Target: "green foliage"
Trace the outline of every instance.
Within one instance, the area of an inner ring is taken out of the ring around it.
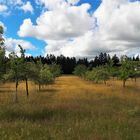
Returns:
[[[99,67],[99,68],[95,70],[95,76],[94,74],[95,78],[95,82],[104,81],[105,84],[106,82],[109,78],[109,74],[105,68],[103,68]]]
[[[121,63],[121,67],[119,73],[120,71],[119,77],[122,81],[123,79],[123,87],[125,87],[125,84],[127,80],[131,77],[137,76],[136,75],[138,71],[135,70],[135,64],[129,60],[128,59],[127,57],[123,57]]]
[[[130,74],[130,78],[135,78],[136,81],[136,78],[140,77],[140,62],[138,61],[134,61],[132,62],[131,63],[131,69]]]
[[[115,67],[111,67],[109,73],[110,73],[110,77],[111,75],[114,79],[114,77],[119,77],[119,68]]]
[[[49,66],[48,65],[44,65],[41,69],[39,75],[40,80],[39,78],[40,84],[45,85],[49,84],[54,82],[54,77],[50,70]]]
[[[51,73],[51,69],[49,65],[45,65],[43,66],[40,60],[39,62],[38,60],[37,64],[36,64],[32,67],[34,71],[33,72],[32,80],[37,84],[39,85],[39,91],[41,89],[41,85],[45,85],[50,84],[54,82],[55,78],[52,72]]]
[[[4,30],[2,26],[0,24],[0,34],[3,34],[4,32]]]
[[[127,60],[123,61],[122,60],[120,71],[120,75],[119,76],[121,80],[127,80],[130,76],[132,68],[132,67],[131,63]]]
[[[0,24],[0,82],[3,78],[4,70],[5,61],[4,63],[5,55],[5,51],[4,44],[4,40],[2,36],[4,32],[4,30],[2,26]]]
[[[6,73],[7,77],[6,75],[7,79],[5,80],[13,80],[11,81],[16,80],[18,79],[19,81],[22,77],[23,79],[23,73],[22,72],[24,69],[24,63],[23,65],[24,60],[23,59],[18,57],[13,51],[9,56],[10,60],[10,68],[7,74]],[[9,74],[9,79],[8,77]]]
[[[5,59],[4,61],[5,57],[5,49],[0,47],[0,80],[4,78],[1,77],[3,77],[5,65]]]
[[[25,49],[23,49],[21,45],[18,45],[19,49],[20,47],[21,58],[25,58]]]
[[[2,26],[0,24],[0,47],[4,45],[4,38],[2,36],[4,32],[4,30]]]
[[[85,74],[87,70],[87,67],[84,65],[77,65],[75,68],[73,73],[78,76],[79,76],[83,77]]]
[[[93,70],[91,71],[87,71],[85,75],[85,79],[87,80],[94,81],[95,79],[95,71]]]
[[[34,80],[35,76],[36,77],[38,70],[36,68],[36,64],[33,62],[25,62],[24,66],[25,64],[24,74],[26,79],[27,78],[31,80]]]
[[[53,64],[49,66],[51,68],[49,68],[54,77],[56,77],[60,76],[61,72],[61,68],[60,65],[54,64]]]
[[[86,75],[85,76],[87,80],[95,81],[97,83],[101,81],[103,81],[106,85],[106,82],[109,78],[110,75],[109,74],[107,71],[107,69],[103,67],[98,67],[96,68],[95,68],[91,71],[86,72]]]
[[[106,69],[110,75],[110,76],[114,78],[114,77],[118,77],[119,75],[119,71],[118,70],[119,68],[115,66],[114,67],[114,63],[113,60],[110,60],[108,64],[107,66],[106,64]]]

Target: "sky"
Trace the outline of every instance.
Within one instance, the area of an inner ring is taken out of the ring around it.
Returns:
[[[66,56],[73,57],[82,57],[93,58],[101,52],[105,52],[111,55],[117,54],[118,56],[125,55],[132,56],[136,56],[140,54],[140,0],[0,0],[0,23],[4,28],[5,32],[4,34],[7,56],[10,52],[15,51],[18,55],[19,53],[18,43],[26,50],[26,55],[40,56],[39,55],[45,56],[48,54],[60,55],[62,54]]]

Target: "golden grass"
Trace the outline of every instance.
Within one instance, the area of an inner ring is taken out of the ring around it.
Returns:
[[[52,99],[58,100],[63,99],[67,99],[84,98],[88,98],[95,95],[96,94],[102,94],[105,96],[117,96],[121,98],[135,99],[136,100],[140,101],[140,79],[138,79],[136,83],[134,81],[130,80],[127,81],[127,85],[126,88],[123,88],[122,85],[122,81],[118,80],[111,80],[107,82],[107,85],[105,85],[101,83],[97,84],[89,81],[86,81],[78,77],[74,76],[63,76],[58,78],[57,77],[55,84],[46,86],[42,88],[41,94],[47,96],[48,94],[53,95],[51,98]],[[4,98],[5,99],[14,95],[13,94],[15,89],[15,83],[7,83],[3,85],[0,85],[0,101],[3,102],[4,102]],[[29,86],[30,98],[31,98],[37,95],[34,94],[40,94],[38,90],[38,86],[33,83],[34,82],[29,82]],[[22,97],[24,98],[26,97],[25,84],[24,82],[20,82],[18,90],[20,92],[18,93],[20,98]]]
[[[60,140],[115,140],[139,140],[140,138],[140,98],[140,79],[138,79],[136,83],[132,80],[128,80],[126,88],[122,88],[122,81],[116,80],[111,80],[107,82],[107,85],[101,84],[96,84],[92,82],[86,81],[75,76],[64,76],[57,78],[55,84],[46,86],[42,88],[42,91],[38,92],[38,86],[31,82],[29,82],[29,93],[30,91],[29,99],[26,98],[25,87],[25,83],[20,81],[19,88],[19,103],[14,105],[13,100],[12,102],[15,84],[13,83],[7,83],[3,85],[0,85],[0,134],[1,140],[18,140],[23,139],[30,140],[34,139],[41,140],[53,139]]]

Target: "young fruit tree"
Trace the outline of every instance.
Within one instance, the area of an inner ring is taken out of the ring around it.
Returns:
[[[119,74],[118,67],[115,66],[113,60],[110,60],[108,64],[106,65],[106,69],[107,71],[113,79],[114,81],[114,77],[115,79],[117,77],[118,79]]]
[[[10,64],[10,68],[5,75],[5,77],[4,75],[6,81],[15,81],[15,91],[14,102],[18,102],[18,90],[19,80],[21,80],[23,76],[23,73],[22,72],[24,68],[23,62],[24,62],[22,58],[18,57],[13,51],[9,56]]]
[[[40,83],[41,85],[45,85],[52,84],[54,82],[54,78],[55,78],[51,72],[49,66],[48,65],[44,65],[41,69],[39,75],[40,79]]]
[[[20,59],[22,59],[23,64],[22,65],[22,69],[23,67],[21,75],[21,80],[24,80],[25,81],[26,89],[26,95],[28,99],[29,93],[28,82],[29,78],[30,80],[34,79],[35,76],[36,78],[37,71],[36,73],[35,63],[33,62],[27,62],[25,56],[25,51],[22,47],[21,45],[17,45],[19,46],[21,55]]]
[[[78,65],[74,68],[74,72],[73,73],[78,76],[83,77],[85,74],[87,70],[87,67],[84,65]]]
[[[93,81],[97,83],[101,81],[105,82],[103,83],[106,84],[106,81],[109,80],[110,76],[106,68],[102,67],[97,67],[95,68],[91,71],[86,72],[86,79],[89,80]]]
[[[32,76],[32,80],[36,83],[34,84],[38,84],[39,90],[40,91],[42,86],[45,85],[47,85],[53,83],[55,78],[53,75],[53,73],[51,71],[49,66],[47,65],[43,65],[41,61],[38,61],[36,65],[34,65],[34,73],[35,73],[33,77]]]
[[[132,80],[133,78],[135,82],[138,80],[136,79],[140,77],[140,61],[133,61],[132,60],[131,65],[130,77]]]
[[[98,67],[97,69],[96,67],[95,76],[95,80],[96,82],[103,81],[106,86],[106,81],[109,80],[110,76],[107,70],[105,69],[107,68],[102,67]]]
[[[132,66],[130,61],[126,58],[124,59],[122,59],[121,64],[121,66],[119,72],[119,77],[123,82],[123,86],[125,89],[126,85],[126,82],[130,77],[132,69]]]

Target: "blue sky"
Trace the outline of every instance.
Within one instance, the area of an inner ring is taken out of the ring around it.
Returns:
[[[92,57],[96,55],[101,52],[106,52],[112,54],[121,54],[136,55],[140,53],[140,41],[139,34],[140,26],[139,28],[140,18],[134,18],[135,16],[140,17],[140,0],[103,0],[101,3],[101,0],[47,0],[0,0],[0,23],[6,27],[5,36],[7,43],[7,52],[10,52],[12,49],[18,52],[16,46],[19,42],[26,49],[26,53],[36,56],[39,55],[45,55],[48,53],[52,53],[56,55],[62,54],[67,56],[86,57]],[[122,29],[123,26],[124,32]]]

